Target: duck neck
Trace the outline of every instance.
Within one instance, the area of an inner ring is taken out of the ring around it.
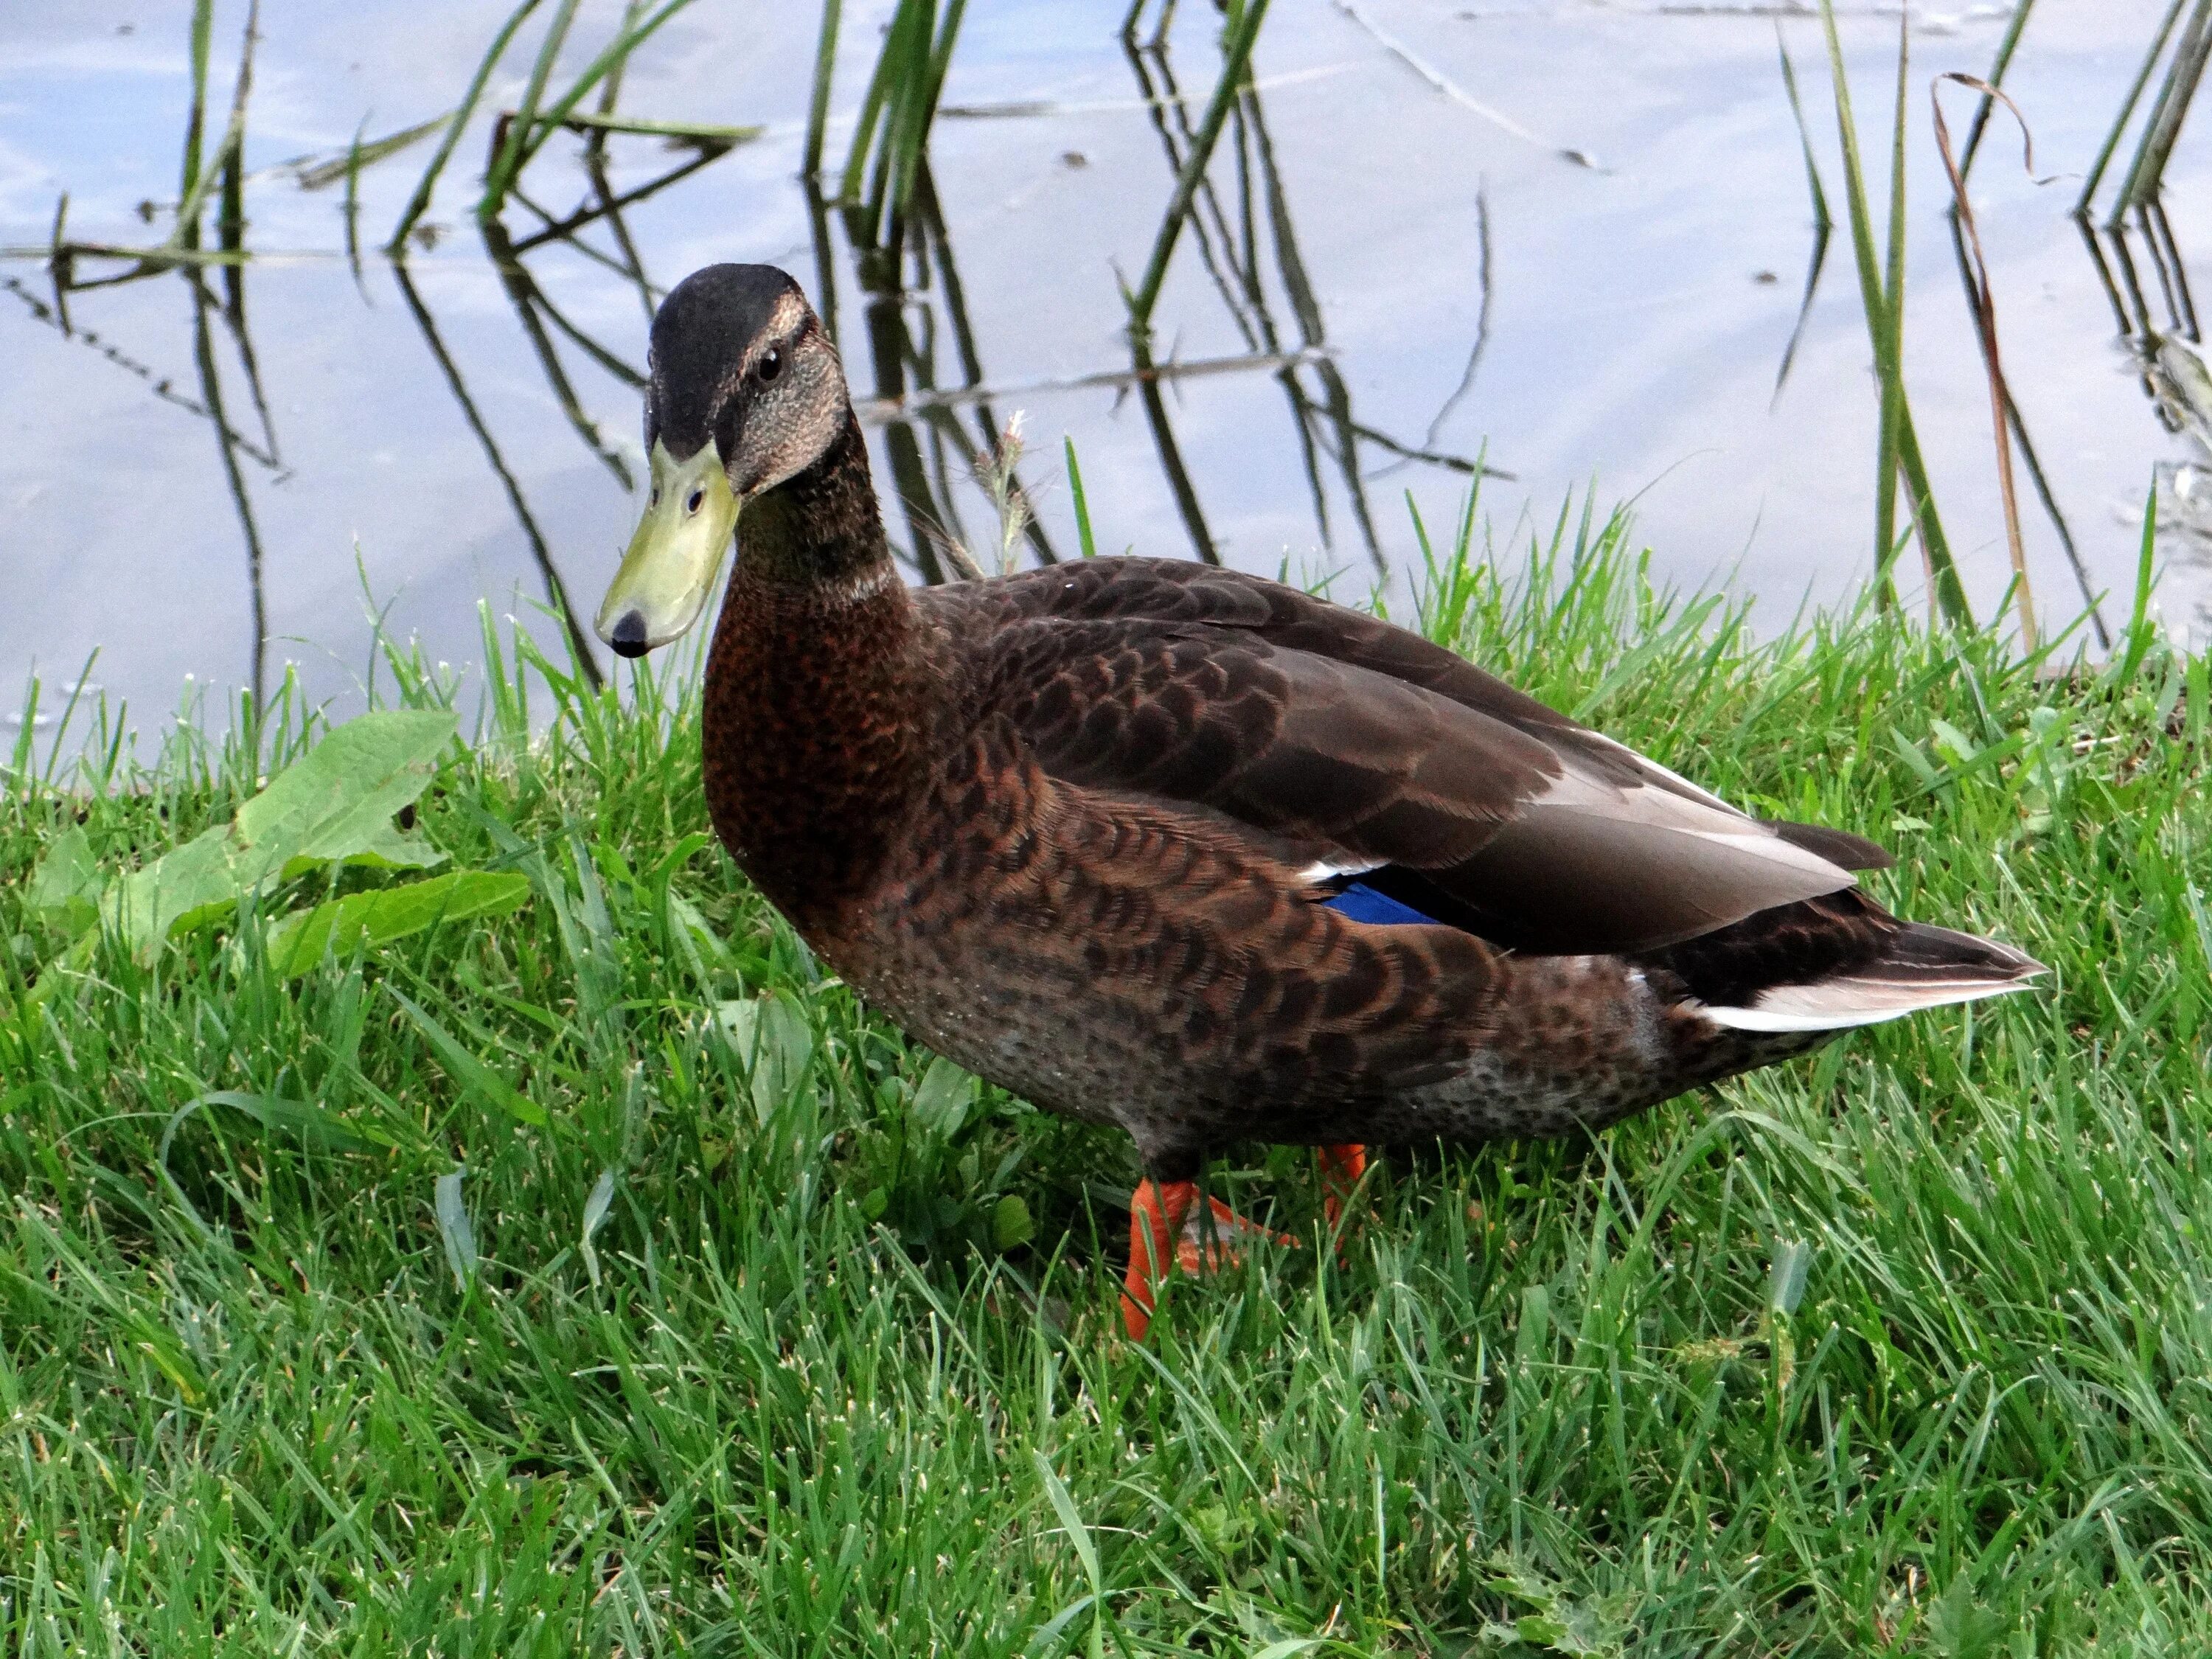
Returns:
[[[815,589],[830,597],[878,580],[896,580],[872,481],[864,435],[848,404],[837,435],[811,465],[781,483],[748,500],[740,520],[738,571],[790,587]]]
[[[704,786],[715,830],[756,884],[805,933],[835,929],[838,917],[871,890],[920,785],[921,733],[933,700],[914,606],[890,558],[859,429],[849,416],[839,438],[813,466],[745,504],[737,558],[709,656],[704,708]]]

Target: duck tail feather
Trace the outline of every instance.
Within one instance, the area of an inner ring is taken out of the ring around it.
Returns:
[[[1901,925],[1875,958],[1810,981],[1766,986],[1739,1006],[1707,1006],[1702,1012],[1715,1024],[1729,1029],[1757,1031],[1793,1031],[1842,1029],[1892,1020],[1926,1008],[1976,1000],[2014,991],[2045,970],[2044,965],[2005,945],[1949,929],[1911,923]]]

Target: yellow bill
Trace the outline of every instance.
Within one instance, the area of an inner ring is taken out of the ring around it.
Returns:
[[[650,457],[652,491],[647,507],[599,611],[594,629],[618,654],[634,658],[678,638],[694,625],[710,597],[725,556],[731,547],[740,507],[727,482],[717,447],[711,440],[688,460],[678,462],[657,440]]]

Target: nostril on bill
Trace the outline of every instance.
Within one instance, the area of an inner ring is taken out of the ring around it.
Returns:
[[[615,624],[609,636],[609,643],[617,653],[626,658],[641,658],[648,649],[646,628],[641,613],[634,610],[624,614]]]

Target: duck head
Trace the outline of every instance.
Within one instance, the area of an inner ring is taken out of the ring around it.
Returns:
[[[813,466],[840,441],[853,418],[837,352],[796,282],[773,266],[727,264],[708,266],[684,278],[664,300],[651,328],[644,435],[650,459],[650,489],[646,510],[596,617],[595,631],[618,654],[635,658],[683,635],[703,611],[746,503]]]

